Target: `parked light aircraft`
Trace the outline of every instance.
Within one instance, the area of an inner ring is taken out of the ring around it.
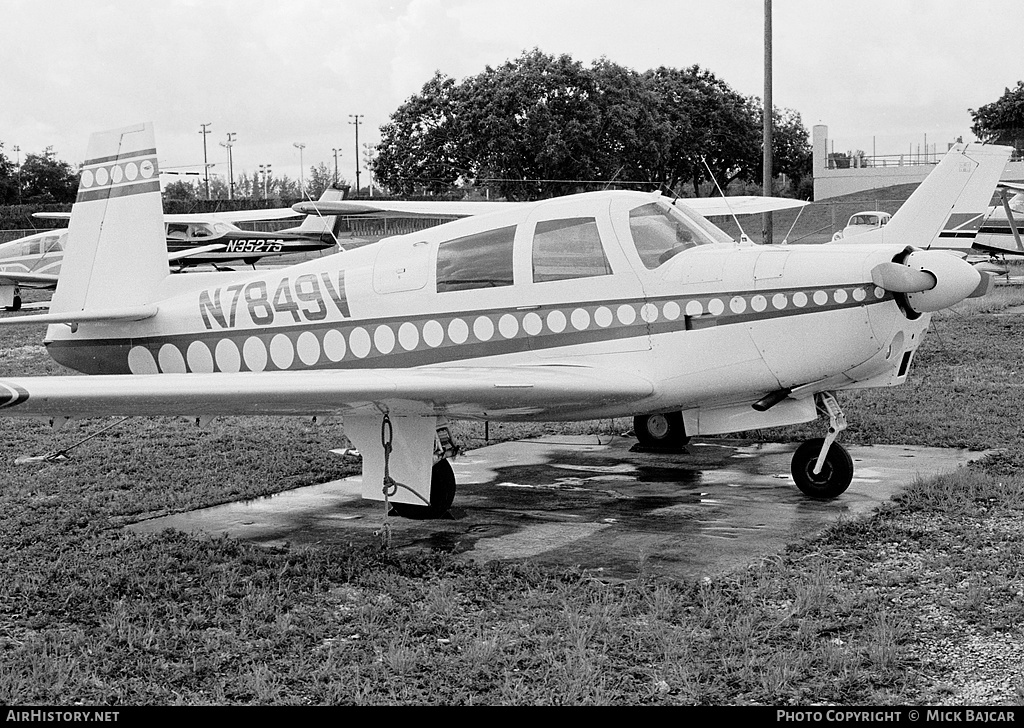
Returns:
[[[195,214],[164,214],[169,264],[178,270],[206,264],[222,267],[237,260],[251,266],[264,257],[326,250],[342,244],[367,241],[341,236],[342,219],[333,215],[305,215],[289,208]],[[35,234],[0,245],[0,306],[8,310],[20,310],[22,301],[21,288],[55,289],[60,273],[68,231],[58,229]],[[235,223],[240,221],[277,220],[305,216],[301,225],[272,233],[241,230]],[[344,193],[341,189],[329,188],[320,198],[325,201],[341,199]],[[42,212],[33,216],[45,219],[69,219],[72,213]]]
[[[946,223],[927,249],[946,250],[967,256],[972,260],[1010,255],[1024,255],[1024,184],[1015,182],[999,181],[994,190],[1001,203],[996,205],[985,204],[976,209],[955,208],[951,210]],[[855,242],[874,244],[886,238],[882,230],[888,219],[888,213],[873,211],[863,211],[852,216],[846,228],[833,236],[833,242],[858,236]],[[1008,197],[1010,192],[1018,193],[1012,198]]]
[[[342,221],[337,216],[305,215],[290,208],[164,215],[167,247],[173,262],[180,268],[204,264],[219,265],[240,261],[251,266],[264,257],[325,250],[338,245]],[[304,220],[299,226],[272,232],[243,230],[237,226],[237,222],[278,220],[305,216]],[[332,187],[323,192],[321,201],[340,200],[345,194],[344,190]],[[68,219],[71,213],[53,212],[39,212],[32,216],[44,219]]]
[[[955,255],[918,249],[936,236],[953,205],[989,199],[1010,150],[999,146],[955,146],[886,226],[888,244],[801,246],[739,244],[684,204],[656,193],[609,191],[567,196],[462,219],[285,268],[234,274],[168,275],[158,185],[141,181],[82,185],[72,214],[64,268],[48,314],[0,318],[1,323],[49,323],[44,343],[55,361],[93,376],[0,378],[0,415],[44,417],[56,423],[72,417],[127,415],[341,415],[346,435],[363,456],[363,496],[388,502],[402,515],[422,517],[445,514],[455,494],[447,420],[579,420],[633,415],[636,434],[644,446],[682,446],[688,437],[793,424],[827,417],[827,434],[801,444],[792,458],[796,486],[813,498],[836,498],[852,481],[852,459],[835,438],[846,425],[835,391],[904,383],[933,312],[987,291],[991,280]],[[145,124],[92,135],[84,168],[96,171],[154,159],[152,125]]]

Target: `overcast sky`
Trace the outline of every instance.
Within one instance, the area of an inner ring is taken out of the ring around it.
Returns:
[[[233,131],[235,175],[270,162],[276,175],[299,176],[301,142],[303,167],[334,162],[333,148],[340,148],[339,173],[354,182],[356,129],[349,115],[360,114],[359,143],[378,141],[378,127],[437,70],[460,81],[536,47],[547,54],[567,54],[586,65],[600,56],[635,70],[701,65],[745,95],[764,94],[764,0],[11,0],[0,0],[0,142],[11,159],[52,146],[58,158],[76,164],[83,162],[89,133],[142,121],[154,121],[161,168],[201,167],[204,150],[200,124],[208,123],[207,151],[214,173],[226,173],[226,151],[221,145]],[[1024,77],[1024,4],[973,0],[773,0],[773,99],[776,107],[798,110],[806,127],[827,124],[836,150],[863,149],[869,154],[898,154],[928,142],[942,150],[958,136],[971,141],[969,111],[994,100]]]

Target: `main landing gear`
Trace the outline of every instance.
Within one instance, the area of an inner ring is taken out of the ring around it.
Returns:
[[[455,498],[456,490],[456,479],[451,465],[447,459],[441,459],[432,468],[429,504],[422,505],[396,502],[391,502],[391,507],[394,513],[401,517],[416,520],[438,519],[447,516]]]
[[[633,430],[641,448],[662,451],[670,450],[675,451],[682,450],[689,440],[685,430],[682,412],[667,412],[634,417]]]
[[[798,488],[809,497],[823,500],[835,498],[847,490],[852,481],[853,473],[853,461],[847,450],[835,441],[839,433],[847,427],[846,419],[834,396],[829,391],[818,395],[818,409],[829,417],[829,428],[825,438],[817,438],[806,441],[795,451],[791,464],[791,473]]]

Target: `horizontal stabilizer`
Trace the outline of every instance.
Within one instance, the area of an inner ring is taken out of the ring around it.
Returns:
[[[105,310],[83,310],[23,316],[12,316],[0,318],[0,325],[59,324],[63,323],[68,324],[108,322],[117,321],[137,321],[146,319],[156,315],[158,308],[151,304],[127,309]]]
[[[58,274],[52,274],[12,271],[0,271],[0,282],[51,287],[56,285],[58,278]]]

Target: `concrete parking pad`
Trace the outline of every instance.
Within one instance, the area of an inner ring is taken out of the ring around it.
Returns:
[[[905,446],[850,446],[855,465],[854,481],[847,492],[833,501],[814,501],[799,493],[788,471],[795,444],[766,444],[724,439],[692,440],[685,453],[636,452],[633,438],[606,436],[554,436],[487,446],[466,453],[453,461],[459,491],[450,518],[421,522],[385,516],[384,504],[360,499],[361,479],[356,477],[284,492],[273,496],[144,521],[128,528],[139,533],[171,529],[232,537],[270,545],[303,545],[374,542],[386,520],[394,548],[439,548],[476,560],[529,560],[553,566],[578,566],[605,579],[629,579],[644,573],[687,579],[713,577],[760,561],[842,519],[866,516],[916,478],[947,472],[982,456],[981,452]]]

